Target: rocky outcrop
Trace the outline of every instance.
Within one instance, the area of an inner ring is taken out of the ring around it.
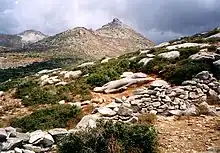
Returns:
[[[157,56],[168,59],[175,59],[179,57],[180,57],[180,52],[178,51],[169,51],[171,52],[162,53]]]
[[[125,90],[130,86],[134,84],[143,84],[151,81],[155,79],[151,78],[147,78],[145,74],[137,73],[132,73],[131,71],[131,75],[126,75],[128,74],[121,75],[124,76],[128,76],[119,80],[112,81],[106,84],[101,87],[98,87],[94,88],[94,92],[98,92],[111,93],[119,92]]]
[[[220,55],[212,52],[199,51],[201,52],[199,52],[195,54],[190,56],[189,59],[194,60],[206,60],[215,61],[220,59]]]
[[[182,44],[175,45],[171,46],[169,46],[165,47],[169,50],[172,50],[182,48],[197,47],[202,47],[200,48],[205,47],[211,46],[209,44],[205,44],[191,43],[184,43]]]

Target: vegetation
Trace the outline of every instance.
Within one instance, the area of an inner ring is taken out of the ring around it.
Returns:
[[[138,125],[140,124],[133,125],[122,123],[117,123],[113,124],[113,122],[110,121],[106,122],[100,122],[96,128],[85,131],[79,132],[70,136],[63,138],[59,144],[58,149],[59,147],[59,153],[157,153],[157,135],[155,130],[153,126],[147,125]]]
[[[0,69],[0,83],[3,82],[8,81],[6,80],[20,78],[27,76],[32,75],[42,70],[47,69],[53,69],[63,67],[74,62],[76,60],[74,59],[68,58],[70,59],[64,58],[66,59],[52,59],[47,61],[41,62],[36,62],[32,64],[25,67],[12,68],[6,69]]]
[[[147,125],[152,124],[153,125],[156,121],[157,120],[157,116],[154,114],[150,113],[146,113],[141,115],[138,117],[138,122],[141,124],[149,124]]]
[[[65,105],[61,105],[57,106],[52,106],[54,107],[38,110],[31,114],[27,116],[21,118],[15,119],[16,120],[12,121],[11,126],[21,128],[26,132],[26,131],[30,131],[39,130],[39,129],[44,130],[56,128],[64,128],[67,126],[68,122],[74,118],[75,124],[76,124],[80,121],[81,117],[80,113],[80,109],[75,106]]]

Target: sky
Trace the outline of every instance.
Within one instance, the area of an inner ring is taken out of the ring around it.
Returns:
[[[109,22],[115,17],[120,19],[123,23],[127,24],[156,43],[162,42],[177,38],[181,36],[191,35],[200,32],[204,32],[220,26],[220,0],[0,0],[0,33],[7,33],[14,34],[19,33],[25,30],[32,29],[38,30],[46,34],[51,35],[79,26],[83,26],[89,28],[96,29]]]

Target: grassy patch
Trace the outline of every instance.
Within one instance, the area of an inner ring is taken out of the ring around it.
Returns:
[[[76,123],[75,124],[81,119],[80,114],[80,108],[79,110],[76,106],[64,105],[60,105],[58,106],[54,106],[50,108],[38,110],[30,115],[26,116],[22,118],[14,119],[16,120],[12,121],[11,126],[21,128],[26,132],[26,131],[30,131],[39,130],[39,129],[44,130],[56,128],[65,128],[70,120],[74,118],[75,118]]]
[[[85,131],[79,132],[68,137],[63,138],[59,144],[58,149],[59,147],[59,153],[107,153],[105,152],[112,153],[157,153],[157,135],[155,130],[152,126],[146,125],[132,125],[128,124],[120,123],[113,124],[112,122],[105,122],[107,123],[100,122],[96,128]]]

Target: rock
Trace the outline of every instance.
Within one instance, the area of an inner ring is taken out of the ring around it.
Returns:
[[[102,60],[101,63],[106,63],[112,58],[106,58]]]
[[[153,81],[150,85],[152,87],[157,88],[155,87],[169,86],[169,85],[166,81],[162,80],[157,80]]]
[[[199,97],[199,95],[194,92],[190,92],[189,94],[189,98],[194,99],[200,98]]]
[[[155,114],[155,116],[158,112],[156,110],[152,110],[151,109],[150,114]]]
[[[154,58],[156,56],[152,54],[147,54],[146,57],[150,58]]]
[[[22,149],[16,147],[15,150],[14,148],[15,153],[22,153],[23,152]]]
[[[82,106],[81,102],[77,102],[73,103],[67,103],[70,104],[72,107],[74,105],[78,107],[79,108],[83,107]]]
[[[121,78],[126,78],[133,75],[135,73],[131,72],[124,72],[121,76]]]
[[[34,143],[38,143],[38,142],[43,140],[44,136],[44,132],[42,130],[39,130],[35,131],[31,133],[30,132],[30,136],[29,143],[34,144]]]
[[[184,113],[180,110],[171,110],[167,112],[171,115],[180,116]]]
[[[10,134],[13,135],[13,136],[19,138],[20,140],[21,138],[23,142],[28,142],[30,138],[30,135],[27,133],[13,132]]]
[[[7,127],[6,126],[5,131],[9,133],[14,132],[16,132],[16,129],[12,127]]]
[[[36,153],[33,151],[27,150],[23,150],[23,153]]]
[[[155,47],[155,48],[159,48],[164,47],[170,45],[170,43],[169,42],[165,42],[160,44],[156,46]]]
[[[56,129],[52,129],[48,131],[49,134],[53,136],[60,136],[68,134],[68,131],[66,129],[60,128],[54,128]]]
[[[4,94],[4,92],[2,91],[0,91],[0,96],[1,98]]]
[[[196,78],[198,78],[202,80],[208,80],[210,77],[210,75],[208,71],[203,71],[199,73],[196,75]]]
[[[219,98],[218,93],[211,89],[210,88],[208,95],[209,93],[209,98],[210,102],[215,104],[219,104]]]
[[[17,147],[22,147],[22,144],[23,140],[19,138],[8,138],[7,141],[2,143],[3,147],[2,148],[3,151],[7,151],[12,150]]]
[[[216,68],[220,69],[220,60],[216,60],[218,61],[213,62],[213,64]]]
[[[118,112],[117,111],[118,115],[123,116],[131,116],[133,112],[132,110],[122,105],[121,107],[120,105]]]
[[[120,106],[121,104],[114,102],[111,103],[105,106],[106,107],[112,109],[113,109]]]
[[[97,110],[102,116],[111,117],[116,115],[117,113],[111,109],[106,107],[101,107],[97,109]]]
[[[181,44],[176,45],[165,47],[169,50],[172,50],[180,48],[197,47],[202,47],[200,48],[211,46],[209,44],[205,44],[191,43],[183,43]]]
[[[181,84],[185,86],[186,85],[197,85],[197,82],[196,81],[189,80],[185,81]]]
[[[57,86],[64,86],[68,84],[67,82],[60,82],[55,85]]]
[[[45,147],[52,146],[54,143],[55,142],[52,136],[46,132],[44,132],[44,134],[43,143]]]
[[[5,130],[6,129],[0,128],[0,142],[1,142],[5,141],[7,137],[7,134]]]
[[[69,79],[69,78],[73,79],[77,79],[78,78],[82,75],[82,71],[80,70],[76,71],[71,71],[67,72],[64,76],[65,79]]]
[[[163,58],[170,59],[175,59],[180,57],[180,52],[178,51],[169,51],[171,52],[167,52],[159,54],[158,56]]]
[[[43,81],[44,81],[44,80],[49,78],[49,75],[44,75],[40,77],[40,80]]]
[[[133,124],[138,122],[138,117],[133,116],[132,118],[127,121],[124,122],[126,123],[133,123]]]
[[[149,52],[151,51],[149,50],[142,50],[141,52],[140,50],[140,55],[145,55]]]
[[[86,62],[88,63],[84,63],[76,67],[83,68],[81,67],[91,66],[95,64],[94,62]]]
[[[152,103],[153,107],[158,107],[162,104],[159,102],[156,102]]]
[[[197,116],[199,114],[199,110],[193,105],[192,106],[186,109],[183,113],[183,115],[188,116]]]
[[[96,120],[100,119],[100,117],[99,117],[95,114],[91,115],[87,115],[82,118],[80,122],[76,125],[76,129],[82,130],[86,130],[88,128],[95,128],[96,126]]]
[[[65,100],[61,100],[63,101],[58,102],[58,104],[62,105],[66,103]]]
[[[208,60],[215,61],[220,59],[220,55],[213,52],[199,52],[195,54],[190,56],[189,59],[194,60],[198,60],[196,61],[203,60]]]
[[[41,151],[41,147],[37,146],[33,146],[32,144],[26,144],[22,146],[27,150],[38,153],[42,152]]]
[[[153,58],[152,58],[144,58],[142,59],[137,63],[142,64],[142,62],[145,67],[152,59],[153,61]]]

